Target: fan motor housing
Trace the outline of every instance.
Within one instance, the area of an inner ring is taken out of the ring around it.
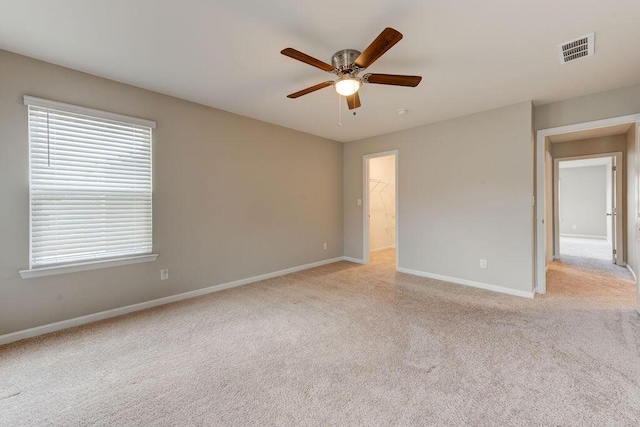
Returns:
[[[354,49],[345,49],[337,52],[332,56],[331,61],[332,65],[343,73],[353,72],[355,68],[354,63],[357,58],[362,53]]]

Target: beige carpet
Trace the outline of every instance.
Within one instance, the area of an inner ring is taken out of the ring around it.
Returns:
[[[560,301],[565,296],[570,297],[566,304],[574,304],[572,298],[581,298],[580,304],[596,308],[610,308],[634,306],[636,298],[636,285],[632,275],[626,268],[612,264],[611,246],[606,240],[568,237],[560,237],[560,261],[550,263],[547,275],[547,295],[553,295]]]
[[[443,425],[598,425],[637,426],[640,419],[640,318],[627,297],[604,298],[604,304],[598,305],[598,295],[583,297],[550,294],[529,300],[393,272],[393,252],[375,254],[371,265],[363,266],[342,262],[9,345],[0,348],[0,426],[33,425]]]
[[[560,245],[559,249],[561,258],[568,257],[578,257],[583,258],[604,260],[608,261],[608,264],[613,265],[612,258],[612,244],[604,239],[599,239],[579,237],[559,236],[559,243]]]

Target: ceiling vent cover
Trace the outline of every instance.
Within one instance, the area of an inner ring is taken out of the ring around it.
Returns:
[[[581,58],[593,55],[594,53],[594,33],[591,33],[563,43],[558,46],[559,48],[560,59],[563,64],[574,61]]]

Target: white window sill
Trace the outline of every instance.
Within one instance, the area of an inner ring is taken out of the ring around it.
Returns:
[[[155,261],[159,254],[148,254],[146,255],[138,255],[112,259],[92,261],[70,264],[59,266],[43,267],[18,271],[23,279],[27,279],[74,272],[98,269],[110,267],[127,265]]]

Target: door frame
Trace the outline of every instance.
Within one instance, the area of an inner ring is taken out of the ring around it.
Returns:
[[[546,194],[545,204],[546,208],[545,215],[553,217],[553,208],[554,204],[552,198],[554,194],[558,194],[557,190],[553,189],[554,178],[553,180],[554,172],[554,160],[550,152],[545,152],[545,180],[547,186],[546,190],[549,190],[549,194]],[[555,259],[554,234],[556,226],[553,220],[552,222],[546,225],[546,236],[547,240],[545,250],[545,270],[548,269],[548,263]]]
[[[616,125],[630,123],[640,124],[640,114],[634,114],[611,118],[539,130],[536,133],[536,167],[535,171],[536,181],[535,196],[534,201],[537,201],[536,206],[536,219],[535,226],[536,238],[534,243],[535,251],[535,292],[543,295],[546,291],[546,261],[545,257],[546,239],[546,224],[545,218],[546,214],[545,189],[545,139],[551,136],[585,130],[594,129]]]
[[[616,158],[616,171],[615,194],[614,191],[616,201],[615,234],[613,238],[612,246],[617,247],[616,261],[615,264],[619,266],[625,267],[626,263],[624,261],[626,249],[623,243],[626,240],[623,232],[627,214],[622,208],[623,204],[623,195],[622,191],[625,168],[622,152],[610,152],[604,153],[566,157],[554,158],[553,169],[553,234],[554,242],[553,255],[554,259],[559,259],[560,254],[559,250],[560,246],[559,205],[559,163],[565,161],[599,158]],[[610,169],[607,173],[612,173]],[[612,179],[612,188],[614,183]]]
[[[370,205],[369,190],[369,160],[375,158],[391,156],[395,156],[395,207],[394,205],[395,215],[395,269],[397,270],[399,266],[399,258],[400,254],[399,247],[398,226],[399,222],[398,213],[398,205],[399,195],[398,191],[399,161],[399,154],[398,150],[391,150],[389,151],[374,153],[363,155],[363,201],[362,205],[363,209],[363,264],[369,264],[370,260],[370,230],[369,211]]]

